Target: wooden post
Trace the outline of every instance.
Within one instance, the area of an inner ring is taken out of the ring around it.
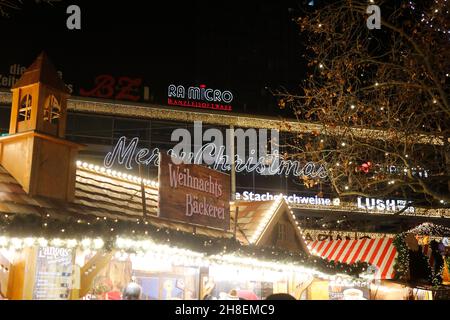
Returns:
[[[229,131],[230,135],[229,139],[230,143],[230,150],[231,170],[231,175],[230,173],[231,181],[231,197],[234,202],[236,195],[236,182],[235,153],[234,132],[234,127],[232,124]]]
[[[238,220],[239,208],[236,202],[235,206],[236,205],[235,215],[234,224],[233,237],[235,241],[236,239],[237,230]]]
[[[141,181],[141,195],[142,201],[143,213],[143,217],[145,217],[147,216],[146,203],[146,198],[144,182],[143,182],[142,167],[140,163],[139,164],[139,174]]]

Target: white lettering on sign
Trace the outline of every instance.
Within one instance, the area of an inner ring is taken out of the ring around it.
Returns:
[[[209,204],[205,196],[200,199],[196,196],[191,194],[186,194],[186,210],[185,214],[189,217],[194,214],[203,215],[224,220],[225,218],[225,208]]]
[[[160,217],[167,219],[172,219],[217,228],[228,230],[230,217],[229,212],[230,190],[230,181],[229,176],[223,173],[215,171],[205,166],[188,164],[176,164],[172,162],[173,157],[161,152],[159,164],[159,204],[158,213]]]
[[[177,165],[175,170],[172,164],[168,164],[170,177],[170,187],[175,189],[181,186],[187,187],[194,190],[208,193],[217,198],[221,197],[223,193],[222,190],[222,186],[217,180],[212,178],[212,176],[208,176],[208,178],[204,179],[191,175],[190,171],[187,167],[180,172],[180,169]],[[200,198],[197,196],[190,194],[186,194],[186,216],[190,217],[194,214],[205,215],[220,219],[224,219],[224,208],[215,206],[208,203],[207,199],[204,197]]]
[[[410,206],[405,209],[405,207],[409,204],[404,200],[386,200],[370,198],[364,198],[358,197],[357,204],[358,208],[368,210],[387,211],[391,212],[395,212],[400,211],[404,209],[405,212],[409,212],[414,213],[416,208]]]
[[[340,206],[340,199],[336,198],[334,199],[318,197],[317,196],[311,197],[297,196],[296,194],[290,195],[274,195],[268,192],[262,194],[256,193],[245,191],[241,193],[236,193],[236,200],[253,201],[267,201],[278,200],[281,196],[290,204],[297,204],[329,206]]]
[[[69,249],[53,247],[41,247],[38,252],[38,257],[41,258],[58,258],[67,257],[71,254],[71,250]]]

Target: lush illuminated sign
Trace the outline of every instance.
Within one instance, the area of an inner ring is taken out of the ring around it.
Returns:
[[[368,210],[373,210],[385,212],[397,212],[402,210],[413,213],[415,212],[415,208],[411,206],[407,206],[410,204],[404,200],[386,200],[370,198],[364,198],[358,197],[357,204],[358,208]]]
[[[227,90],[223,90],[207,88],[206,85],[201,85],[197,87],[193,86],[187,88],[181,85],[170,84],[168,88],[168,105],[209,109],[228,111],[232,111],[232,107],[230,103],[232,102],[234,98],[232,93]]]

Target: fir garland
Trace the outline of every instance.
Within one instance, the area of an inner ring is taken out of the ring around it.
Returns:
[[[436,236],[441,237],[450,236],[450,228],[444,226],[436,225],[432,223],[424,223],[408,231],[407,233],[412,233],[417,235],[421,235]]]
[[[404,280],[408,280],[409,264],[409,250],[405,240],[407,233],[416,233],[422,235],[430,235],[428,236],[438,235],[442,236],[447,235],[450,229],[445,227],[434,225],[430,223],[425,223],[407,232],[402,233],[395,236],[393,242],[398,254],[395,260],[394,267],[395,274],[394,277],[395,279]],[[428,280],[434,287],[439,287],[442,283],[442,274],[444,269],[444,265],[439,272],[435,273],[431,268],[427,257],[422,254],[423,264],[427,265],[430,276]],[[449,259],[450,258],[446,258],[448,266]]]
[[[400,280],[406,280],[408,276],[409,266],[409,250],[407,246],[405,241],[406,233],[402,233],[395,236],[393,240],[393,243],[397,251],[397,256],[395,260],[394,267],[395,275],[394,273],[394,278]]]

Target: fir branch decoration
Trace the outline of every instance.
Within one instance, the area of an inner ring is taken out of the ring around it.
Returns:
[[[395,260],[394,267],[395,274],[393,278],[401,280],[406,280],[408,275],[409,267],[409,251],[405,241],[406,233],[402,233],[395,236],[393,242],[398,254]]]

